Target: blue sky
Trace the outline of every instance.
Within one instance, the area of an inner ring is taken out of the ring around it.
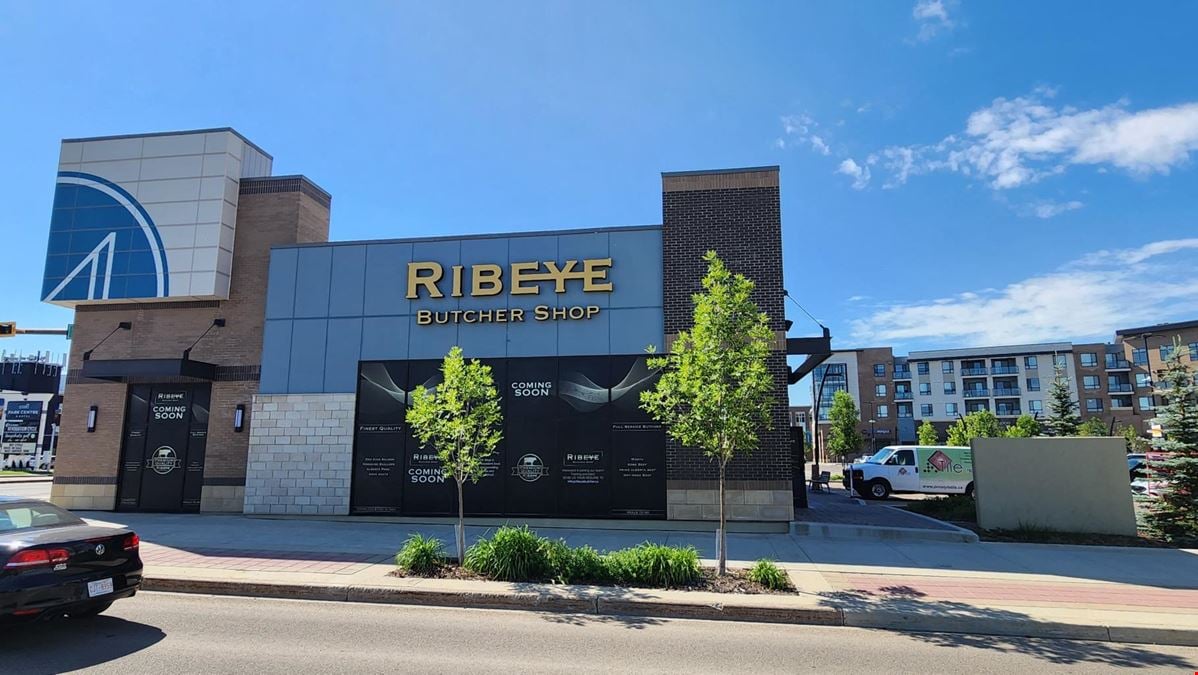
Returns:
[[[38,302],[59,138],[232,125],[275,156],[275,174],[304,173],[333,194],[333,239],[659,223],[661,171],[781,164],[787,288],[832,330],[838,348],[892,343],[898,349],[1108,337],[1118,327],[1198,317],[1198,89],[1195,3],[829,2],[424,3],[13,3],[0,1],[0,120],[5,128],[0,225],[7,251],[0,316],[28,326],[63,326],[71,313]],[[5,350],[65,350],[63,340],[26,337],[0,343]],[[794,335],[817,330],[796,311]]]

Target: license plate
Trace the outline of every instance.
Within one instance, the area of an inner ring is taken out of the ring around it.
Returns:
[[[113,580],[111,578],[88,582],[88,597],[95,597],[111,593],[113,592]]]

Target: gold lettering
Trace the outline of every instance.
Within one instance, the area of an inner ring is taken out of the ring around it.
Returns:
[[[524,322],[524,310],[519,308],[514,308],[510,310],[510,322]]]
[[[427,325],[431,323],[432,319],[432,312],[429,310],[418,310],[417,315],[417,321],[418,325]]]
[[[607,271],[612,265],[611,257],[603,259],[592,259],[584,260],[584,271],[582,275],[584,282],[583,288],[584,292],[613,292],[613,284],[609,281],[606,283],[598,283],[598,281],[607,280]]]
[[[577,260],[567,260],[564,267],[559,269],[556,262],[548,261],[544,264],[549,271],[547,276],[555,282],[555,293],[566,293],[566,284],[567,280],[585,279],[585,272],[577,272],[573,271],[577,263]]]
[[[408,266],[407,299],[415,299],[419,298],[418,286],[424,286],[430,298],[440,298],[444,296],[436,285],[443,275],[443,268],[438,262],[410,262]],[[429,272],[423,276],[421,272]]]
[[[454,265],[452,268],[452,275],[453,283],[451,297],[462,297],[462,276],[463,266],[459,265]]]
[[[501,266],[494,264],[480,264],[472,266],[472,296],[491,296],[499,294],[503,289]]]
[[[534,310],[534,318],[538,321],[543,321],[548,319],[550,315],[548,307],[544,305],[538,305]]]
[[[600,310],[600,306],[591,305],[586,306],[586,318],[589,319],[598,314]]]
[[[539,286],[523,286],[522,281],[539,281],[545,279],[545,275],[536,273],[540,266],[539,262],[522,262],[511,264],[511,271],[512,279],[511,295],[539,294],[540,290]]]

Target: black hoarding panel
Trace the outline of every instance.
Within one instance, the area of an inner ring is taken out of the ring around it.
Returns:
[[[403,512],[408,515],[444,515],[457,512],[456,501],[456,485],[452,479],[445,477],[434,447],[422,447],[406,423],[406,444],[403,458],[405,463],[402,492]],[[441,381],[440,360],[410,361],[408,374],[409,396],[420,386],[433,390]]]
[[[181,511],[183,500],[186,450],[189,440],[192,391],[187,385],[158,385],[153,389],[150,399],[150,412],[145,444],[140,496],[138,506],[142,511]]]
[[[664,518],[666,513],[666,495],[665,456],[666,436],[661,424],[656,422],[640,408],[640,394],[654,386],[658,375],[647,367],[647,357],[613,357],[611,361],[612,375],[611,397],[612,497],[609,514],[616,517]]]
[[[365,514],[398,514],[401,510],[403,464],[406,430],[405,414],[408,392],[408,363],[404,361],[389,362],[361,362],[359,374],[350,512]]]
[[[557,482],[560,465],[557,450],[556,426],[557,362],[556,358],[531,358],[527,359],[509,359],[507,367],[505,445],[506,513],[513,515],[551,515],[557,513]]]
[[[504,510],[504,498],[506,483],[504,457],[505,440],[501,439],[500,443],[492,454],[483,461],[485,475],[476,483],[467,481],[464,487],[464,508],[468,515],[502,515]],[[491,368],[492,376],[497,390],[500,395],[501,409],[506,407],[506,399],[502,396],[506,390],[506,361],[502,359],[481,359],[483,363]],[[452,509],[452,514],[457,515],[456,502]],[[501,410],[505,416],[507,410]]]
[[[151,391],[150,384],[129,385],[126,407],[126,420],[119,480],[117,510],[131,510],[137,508],[141,486],[141,480],[144,463],[144,457]]]
[[[610,378],[609,357],[573,357],[559,359],[559,384],[557,400],[557,453],[561,468],[556,481],[559,493],[558,511],[561,515],[582,517],[607,515],[611,498],[610,462],[610,398],[608,382]]]
[[[200,510],[209,418],[211,385],[193,385],[191,407],[191,413],[188,432],[189,436],[184,463],[184,483],[181,511],[196,512]]]

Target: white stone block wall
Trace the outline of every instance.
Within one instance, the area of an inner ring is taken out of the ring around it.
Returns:
[[[355,394],[258,394],[253,398],[245,496],[245,514],[346,515],[349,510]]]

